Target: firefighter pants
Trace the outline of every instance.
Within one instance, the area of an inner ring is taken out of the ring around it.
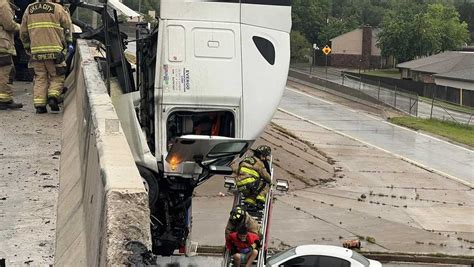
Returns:
[[[247,184],[246,186],[238,187],[238,189],[242,194],[245,203],[254,205],[258,203],[264,204],[266,200],[266,196],[269,190],[269,186],[266,182],[257,180],[255,182]]]
[[[261,181],[263,188],[261,186],[261,189],[257,196],[256,197],[257,202],[264,204],[266,202],[266,198],[267,194],[269,191],[269,185],[265,182]]]
[[[9,78],[12,67],[11,63],[10,65],[0,66],[0,102],[10,102],[13,100],[12,95],[12,91],[11,86],[7,83],[9,82]]]
[[[35,107],[42,107],[46,106],[48,98],[54,98],[59,99],[61,94],[64,83],[64,73],[56,71],[65,67],[65,63],[59,64],[55,64],[53,60],[45,60],[43,61],[34,61],[30,62],[30,66],[34,68],[35,75],[34,78],[34,97],[33,101]]]

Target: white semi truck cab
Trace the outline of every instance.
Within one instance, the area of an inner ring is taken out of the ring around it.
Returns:
[[[228,174],[230,163],[245,152],[262,132],[271,119],[278,106],[285,87],[289,66],[290,54],[291,6],[289,0],[162,0],[160,4],[160,15],[157,28],[149,29],[142,27],[137,30],[136,72],[134,81],[131,66],[124,59],[124,36],[118,32],[117,14],[109,8],[101,9],[78,1],[70,9],[73,14],[75,6],[89,8],[102,14],[102,34],[86,25],[76,22],[85,31],[78,37],[96,39],[104,43],[108,58],[102,61],[111,76],[115,75],[121,87],[121,94],[114,96],[113,100],[133,155],[149,193],[153,250],[155,254],[170,255],[176,248],[183,247],[191,230],[191,211],[192,195],[194,188],[215,174]]]

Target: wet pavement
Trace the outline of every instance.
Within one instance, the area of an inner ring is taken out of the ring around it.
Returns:
[[[345,136],[358,140],[367,145],[373,146],[384,150],[408,161],[442,174],[473,188],[474,178],[474,154],[473,150],[458,146],[439,139],[391,124],[383,120],[321,99],[292,89],[288,87],[280,104],[280,110],[297,116],[319,126],[325,127]]]
[[[437,119],[453,121],[460,123],[474,125],[474,118],[472,112],[471,114],[454,111],[437,105],[432,106],[432,103],[427,103],[419,100],[416,104],[412,94],[408,95],[399,92],[395,93],[395,89],[376,86],[361,82],[358,77],[347,75],[343,76],[341,71],[350,71],[356,74],[358,70],[350,69],[328,68],[327,75],[324,67],[314,67],[311,75],[317,77],[331,81],[335,83],[341,84],[363,92],[392,106],[395,106],[399,109],[421,118],[437,118]],[[292,70],[309,75],[309,67],[300,67],[296,68],[292,68]]]
[[[24,107],[19,110],[0,111],[0,258],[6,259],[6,266],[23,266],[27,265],[40,266],[53,264],[54,260],[55,229],[56,221],[56,206],[58,190],[58,175],[61,139],[62,114],[35,114],[33,105],[32,88],[32,83],[15,82],[14,89],[15,100],[23,103]]]

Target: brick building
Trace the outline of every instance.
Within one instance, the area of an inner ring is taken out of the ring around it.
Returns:
[[[386,59],[381,56],[381,50],[376,45],[378,40],[377,35],[380,30],[368,26],[351,31],[331,39],[331,49],[332,49],[330,62],[332,67],[369,69],[390,67]]]

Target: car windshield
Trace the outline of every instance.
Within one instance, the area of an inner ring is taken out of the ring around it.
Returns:
[[[270,266],[279,262],[282,260],[290,257],[296,255],[295,248],[290,248],[290,249],[280,252],[270,257],[268,261],[268,265]]]
[[[355,251],[353,251],[351,258],[359,262],[364,266],[368,267],[370,264],[370,263],[367,258],[366,258],[357,252]]]

